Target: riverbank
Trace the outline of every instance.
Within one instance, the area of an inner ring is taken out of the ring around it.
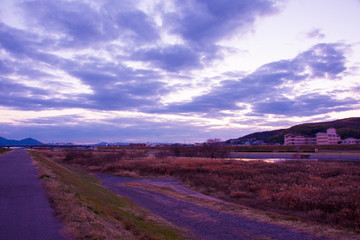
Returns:
[[[327,152],[309,153],[305,153],[301,152],[297,153],[275,152],[271,153],[247,152],[233,152],[229,154],[229,158],[235,158],[239,159],[243,158],[252,159],[271,159],[294,160],[302,160],[306,159],[311,160],[336,161],[360,161],[360,152]]]

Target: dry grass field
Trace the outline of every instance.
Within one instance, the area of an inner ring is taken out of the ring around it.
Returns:
[[[289,215],[293,221],[303,220],[321,223],[343,228],[357,232],[360,230],[360,164],[355,162],[286,161],[273,163],[269,163],[261,161],[240,161],[199,158],[169,157],[148,157],[144,151],[138,151],[127,152],[123,150],[116,152],[92,152],[88,151],[54,152],[43,152],[47,157],[54,158],[73,165],[79,165],[89,170],[100,171],[129,176],[172,176],[182,180],[186,184],[203,193],[253,208]]]

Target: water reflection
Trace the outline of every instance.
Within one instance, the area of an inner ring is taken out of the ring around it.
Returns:
[[[244,161],[261,161],[270,163],[274,163],[284,161],[297,161],[301,160],[312,161],[318,161],[318,159],[310,159],[292,158],[230,158],[227,160]]]

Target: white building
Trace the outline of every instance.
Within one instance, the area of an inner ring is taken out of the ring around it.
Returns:
[[[341,141],[341,137],[337,134],[336,133],[336,129],[334,128],[329,128],[326,133],[317,133],[315,138],[306,136],[293,134],[289,133],[284,136],[284,144],[287,145],[326,145],[337,144]]]
[[[316,143],[316,138],[304,136],[302,135],[298,135],[289,133],[284,136],[284,144],[287,145],[307,145],[311,144],[315,145]]]
[[[340,141],[341,143],[341,137],[337,134],[336,133],[336,129],[334,128],[329,128],[326,133],[317,133],[316,136],[316,141],[317,145],[329,145],[338,144]]]

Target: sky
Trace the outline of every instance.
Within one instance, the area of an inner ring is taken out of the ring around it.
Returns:
[[[249,133],[285,128],[301,123],[327,121],[350,117],[360,117],[360,33],[358,25],[360,21],[360,0],[105,0],[101,1],[89,0],[0,0],[0,136],[11,139],[35,138],[43,142],[68,142],[81,143],[114,142],[175,142],[184,143],[201,142],[211,138],[227,139],[240,137]]]

